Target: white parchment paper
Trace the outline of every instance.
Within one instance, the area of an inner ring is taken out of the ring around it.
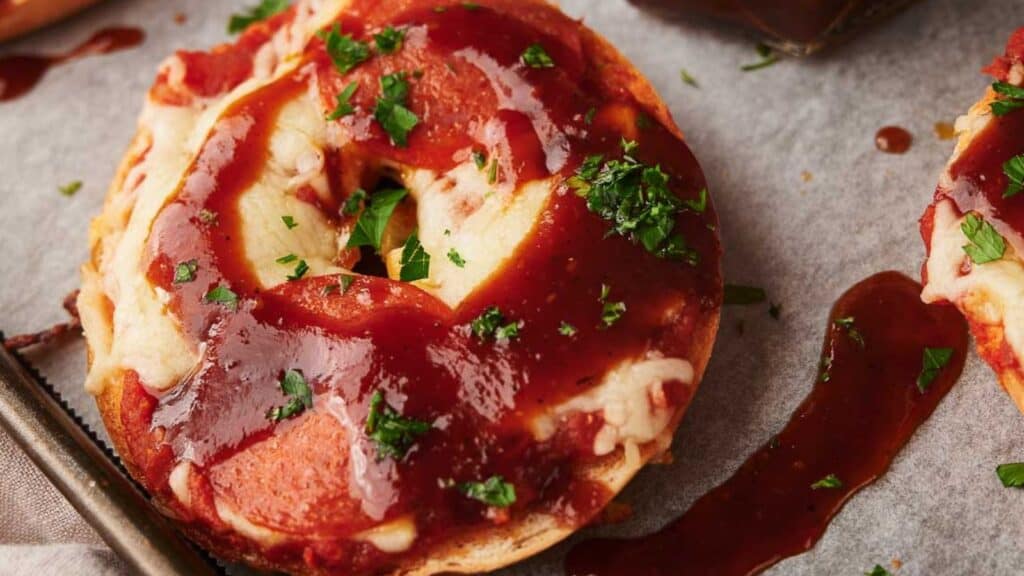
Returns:
[[[805,60],[786,60],[762,71],[742,73],[739,66],[757,60],[751,38],[662,20],[619,0],[562,0],[564,9],[607,36],[651,79],[672,110],[706,172],[722,222],[726,276],[729,282],[763,286],[784,309],[780,321],[769,318],[767,307],[727,308],[709,372],[676,438],[674,464],[646,469],[621,497],[635,508],[635,517],[618,527],[587,530],[584,534],[640,535],[680,515],[696,498],[725,479],[783,424],[812,386],[827,310],[844,289],[875,272],[894,268],[916,277],[924,253],[915,222],[928,202],[953,143],[933,135],[934,122],[951,122],[980,96],[987,82],[977,71],[1002,49],[1009,34],[1024,22],[1022,0],[925,0],[839,49]],[[0,328],[9,334],[38,330],[62,319],[61,298],[78,285],[78,264],[86,258],[87,220],[99,211],[108,182],[134,131],[136,115],[159,62],[175,48],[208,46],[224,40],[228,15],[247,0],[112,0],[62,24],[0,48],[0,53],[62,51],[109,24],[141,26],[149,35],[144,45],[131,51],[81,61],[53,70],[30,96],[0,106]],[[1019,574],[1024,566],[1024,492],[1002,488],[993,471],[998,462],[1024,460],[1024,421],[982,362],[972,354],[961,381],[897,459],[890,473],[852,499],[813,551],[780,563],[769,574],[861,574],[877,563],[903,562],[899,575]],[[49,378],[94,423],[96,411],[81,388],[85,360],[80,341],[31,356]],[[54,501],[43,497],[35,514],[18,513],[17,523],[37,524],[32,536],[0,534],[0,544],[96,543],[94,536],[73,537],[42,522]],[[874,150],[874,131],[888,123],[903,126],[916,136],[912,150],[899,157]],[[18,455],[0,451],[0,484],[30,486],[26,492],[53,495],[38,475],[13,475]],[[560,574],[565,545],[502,573],[515,576]],[[86,185],[73,199],[60,196],[57,186],[80,178]],[[14,561],[23,550],[0,546],[0,573]],[[699,89],[684,84],[679,76],[683,67],[699,81]],[[52,547],[53,566],[58,566],[69,547]],[[188,15],[184,25],[174,22],[178,12]],[[15,513],[0,505],[0,516]]]

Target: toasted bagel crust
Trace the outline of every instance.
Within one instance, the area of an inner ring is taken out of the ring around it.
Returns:
[[[404,555],[392,573],[407,575],[427,575],[443,573],[474,573],[494,570],[538,553],[570,535],[576,528],[568,526],[554,515],[538,510],[513,518],[509,522],[463,533],[429,550],[429,554]],[[83,268],[83,290],[79,301],[90,344],[90,364],[94,361],[93,344],[110,340],[113,330],[113,304],[103,295],[102,272],[109,247],[105,240],[123,235],[130,218],[133,199],[127,196],[129,188],[126,184],[134,167],[140,163],[151,146],[153,136],[143,127],[128,152],[109,191],[103,214],[93,222],[90,235],[91,259]],[[262,569],[283,571],[295,574],[324,574],[333,573],[302,562],[283,563],[267,556],[260,545],[230,529],[214,530],[190,521],[188,511],[167,491],[153,490],[154,502],[168,514],[181,520],[183,531],[222,559],[244,562]],[[618,493],[649,460],[667,449],[689,402],[688,397],[677,406],[664,435],[638,448],[640,457],[628,457],[621,446],[608,455],[590,460],[577,471],[577,477],[598,480],[614,493]],[[681,133],[651,85],[619,52],[600,36],[584,28],[582,38],[591,57],[600,62],[651,115],[681,138]],[[146,469],[134,460],[122,411],[127,382],[136,377],[125,370],[114,370],[96,385],[98,406],[108,431],[128,470],[146,484]],[[710,356],[718,326],[718,307],[701,317],[683,354],[694,367],[694,388],[702,377]]]
[[[57,21],[97,2],[99,0],[1,0],[0,5],[0,42],[31,31]]]

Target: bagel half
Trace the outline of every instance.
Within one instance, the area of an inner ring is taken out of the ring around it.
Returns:
[[[923,269],[924,283],[923,299],[928,302],[952,302],[967,317],[980,354],[996,372],[1002,385],[1020,410],[1024,411],[1024,373],[1021,362],[1024,357],[1024,301],[1021,296],[1024,285],[1024,241],[1021,214],[1024,198],[1009,192],[1011,184],[1005,164],[1024,153],[1024,112],[1015,110],[996,115],[993,106],[1011,99],[997,93],[995,86],[1024,87],[1024,29],[1020,29],[1010,39],[1005,56],[997,58],[986,70],[998,82],[955,124],[959,139],[954,153],[942,175],[932,204],[921,219],[921,232],[930,252]],[[967,253],[979,242],[988,246],[985,254],[975,257]],[[971,231],[968,219],[978,224],[978,233]]]
[[[250,27],[236,43],[204,52],[180,52],[163,65],[141,116],[139,131],[91,228],[91,260],[84,266],[79,308],[89,347],[89,388],[125,466],[190,537],[224,559],[296,574],[406,574],[473,573],[497,569],[546,549],[586,523],[653,457],[666,450],[707,365],[718,325],[721,291],[717,222],[701,173],[664,105],[649,84],[608,42],[542,0],[461,2],[309,0]],[[609,233],[610,223],[589,209],[583,151],[644,166],[644,187],[666,175],[680,244],[655,256],[656,241]],[[372,254],[347,247],[367,209],[351,214],[358,188],[407,188],[382,233],[379,250],[386,273],[359,273]],[[375,390],[391,410],[430,423],[429,430],[388,457],[368,437]],[[405,147],[384,129],[377,83],[401,70],[409,92],[405,105],[418,118]],[[280,419],[270,416],[288,400],[277,381],[290,361],[313,393],[307,408]],[[520,335],[492,338],[475,330],[492,301],[499,301]],[[372,48],[364,61],[342,72],[328,45],[356,39]],[[431,260],[427,277],[400,282],[414,234]],[[515,503],[469,497],[493,477],[510,481]],[[239,192],[212,210],[193,208],[237,186]],[[398,49],[373,40],[391,29],[405,31]],[[233,301],[209,297],[221,286],[232,288]],[[353,109],[325,121],[347,97]],[[562,320],[582,311],[593,314],[570,325]],[[472,44],[485,33],[497,37],[493,44]],[[563,93],[572,78],[589,83]],[[307,270],[292,269],[299,253]]]
[[[42,27],[66,17],[97,2],[99,0],[0,0],[0,42]]]

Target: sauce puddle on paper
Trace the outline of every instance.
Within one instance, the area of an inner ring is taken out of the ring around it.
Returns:
[[[0,102],[12,100],[30,92],[51,67],[92,55],[104,54],[134,47],[142,43],[146,34],[140,29],[116,27],[103,29],[96,33],[85,42],[67,53],[51,56],[16,54],[0,57]]]
[[[876,148],[880,151],[891,154],[904,154],[910,149],[913,141],[913,137],[911,133],[905,129],[897,126],[887,126],[882,128],[876,133],[875,140]]]
[[[653,535],[633,540],[593,539],[572,548],[565,564],[569,576],[640,576],[697,575],[738,576],[755,574],[786,558],[806,551],[813,547],[846,501],[885,472],[898,453],[956,382],[964,365],[967,343],[966,323],[953,307],[928,305],[920,301],[920,285],[899,273],[885,272],[866,279],[845,293],[833,307],[828,325],[818,378],[811,392],[778,435],[751,456],[731,478],[699,499],[684,515]],[[931,381],[919,386],[925,349],[951,349],[952,355]]]

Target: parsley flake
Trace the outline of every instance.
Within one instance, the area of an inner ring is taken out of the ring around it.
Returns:
[[[845,329],[849,338],[862,348],[866,347],[866,343],[862,333],[855,327],[855,317],[850,316],[834,320],[834,325],[839,328]]]
[[[351,82],[337,97],[337,105],[333,112],[327,116],[327,120],[333,121],[352,114],[356,111],[349,101],[359,87],[358,82]]]
[[[876,564],[870,572],[865,572],[863,576],[893,576],[890,572],[880,565]]]
[[[981,217],[969,212],[961,225],[961,230],[971,243],[963,246],[964,251],[975,264],[983,264],[999,260],[1003,257],[1006,247],[1005,240],[993,227]]]
[[[76,180],[64,185],[58,187],[59,192],[66,197],[71,197],[75,195],[83,186],[82,181]]]
[[[375,192],[369,199],[366,207],[359,218],[346,245],[347,248],[366,246],[372,247],[379,252],[382,237],[386,226],[397,205],[409,192],[404,189],[388,189]]]
[[[447,257],[453,264],[459,268],[464,268],[466,263],[464,259],[455,248],[449,250]]]
[[[699,88],[699,85],[696,79],[685,69],[681,69],[680,74],[681,80],[686,84],[690,86],[695,88]]]
[[[198,214],[198,217],[201,223],[205,225],[216,225],[218,217],[217,213],[207,209],[201,209]]]
[[[279,384],[282,391],[290,400],[283,406],[271,408],[266,414],[267,418],[275,422],[292,418],[313,407],[313,400],[312,391],[300,371],[296,370],[288,370]]]
[[[390,137],[393,144],[400,147],[406,147],[408,143],[408,135],[419,123],[419,118],[410,110],[406,106],[409,93],[409,86],[404,72],[400,72],[380,77],[381,94],[377,101],[374,117],[384,130]]]
[[[1004,116],[1016,110],[1024,107],[1024,88],[1003,82],[997,82],[992,85],[993,90],[998,94],[1003,97],[992,102],[991,107],[992,113],[996,116]]]
[[[542,45],[538,43],[534,43],[528,47],[521,55],[521,60],[527,67],[538,69],[552,68],[556,65],[553,60],[544,49]]]
[[[819,368],[820,372],[819,381],[825,383],[829,382],[831,379],[831,371],[833,360],[832,355],[822,357],[819,363]]]
[[[289,230],[296,228],[298,224],[291,215],[286,215],[281,217],[282,221]]]
[[[189,283],[195,280],[198,267],[198,263],[196,259],[193,259],[188,261],[182,262],[176,265],[173,281],[174,284],[180,284]]]
[[[478,150],[474,150],[471,155],[474,163],[478,169],[482,171],[486,167],[487,163],[487,157],[485,153]]]
[[[405,36],[405,30],[389,26],[379,33],[374,35],[374,38],[377,49],[381,54],[391,54],[401,49]]]
[[[764,302],[767,298],[765,291],[761,288],[750,286],[726,284],[724,290],[723,305],[750,305]]]
[[[430,256],[423,248],[418,238],[417,232],[414,231],[409,237],[404,245],[400,263],[400,280],[406,282],[411,282],[424,279],[429,277],[430,260]]]
[[[597,113],[597,107],[590,107],[584,116],[584,122],[587,126],[592,125]]]
[[[382,392],[378,390],[373,395],[370,400],[368,413],[365,425],[365,432],[368,437],[375,442],[379,459],[387,458],[400,459],[405,456],[419,437],[427,433],[432,427],[430,423],[403,417],[386,402]]]
[[[756,50],[761,59],[760,61],[742,66],[741,70],[746,72],[753,71],[768,67],[778,62],[779,58],[770,47],[764,44],[758,44]]]
[[[518,337],[521,323],[517,322],[508,322],[498,307],[492,306],[471,322],[471,330],[482,342],[492,337],[496,340],[510,340]]]
[[[276,259],[276,263],[284,265],[285,264],[289,264],[298,260],[298,257],[294,254],[289,254],[287,255]]]
[[[496,183],[498,179],[498,171],[499,167],[497,158],[492,160],[492,161],[489,167],[487,177],[488,183],[492,185]]]
[[[263,0],[256,6],[250,7],[247,11],[239,14],[233,14],[229,20],[228,29],[229,34],[237,34],[243,31],[251,25],[269,18],[288,9],[291,0]]]
[[[645,165],[631,156],[638,148],[636,142],[622,140],[623,159],[605,161],[602,156],[591,156],[584,160],[574,175],[565,182],[578,195],[586,199],[588,209],[613,225],[608,234],[618,234],[643,247],[658,258],[677,259],[695,266],[699,261],[699,253],[688,247],[681,235],[675,233],[676,217],[687,205],[668,188],[669,176],[658,167]]]
[[[703,213],[706,211],[708,202],[708,196],[707,189],[703,188],[698,194],[698,198],[683,200],[683,206],[688,209],[696,213]]]
[[[563,336],[569,337],[573,337],[578,333],[578,329],[573,326],[573,325],[563,321],[559,328],[559,334]]]
[[[366,192],[361,189],[357,189],[345,202],[342,208],[342,214],[345,216],[351,216],[360,210],[367,196]]]
[[[1008,463],[997,466],[996,471],[997,475],[1004,487],[1013,487],[1017,488],[1024,487],[1024,463]]]
[[[514,485],[505,481],[503,477],[497,475],[491,477],[484,482],[467,482],[458,486],[458,490],[469,498],[491,506],[503,508],[509,507],[516,502],[516,494]]]
[[[367,43],[355,40],[348,34],[341,34],[340,25],[336,24],[329,32],[319,34],[325,43],[325,49],[339,73],[344,75],[370,58],[370,49]]]
[[[238,295],[227,287],[222,285],[218,285],[209,291],[204,297],[205,303],[217,303],[233,311],[237,311],[239,299]]]
[[[944,367],[948,364],[952,357],[953,353],[953,348],[930,348],[926,347],[923,352],[922,369],[917,380],[917,386],[920,392],[924,393],[933,382]]]
[[[1003,198],[1007,198],[1012,197],[1020,193],[1024,188],[1024,153],[1012,158],[1003,164],[1003,171],[1008,179],[1008,185],[1003,194]]]
[[[842,481],[834,474],[829,474],[829,475],[811,484],[811,488],[815,490],[822,489],[836,489],[844,487]]]
[[[287,276],[287,281],[295,281],[299,280],[306,275],[310,268],[305,260],[299,260],[292,274]]]
[[[470,11],[474,11],[480,9],[481,5],[475,2],[462,2],[461,6],[465,9]]]

